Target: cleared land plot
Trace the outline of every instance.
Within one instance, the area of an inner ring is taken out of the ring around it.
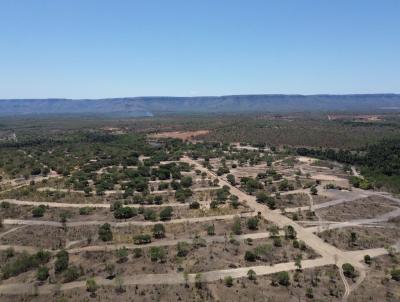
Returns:
[[[324,220],[333,221],[347,221],[364,218],[365,219],[373,218],[378,216],[392,211],[397,208],[398,204],[382,197],[376,196],[370,196],[370,197],[352,201],[346,202],[338,205],[317,210],[317,214]]]
[[[400,236],[398,228],[388,227],[349,227],[347,228],[328,230],[324,231],[318,234],[325,241],[343,250],[357,250],[364,249],[379,248],[394,244],[398,242],[400,238]]]
[[[315,301],[320,300],[330,302],[339,301],[344,291],[338,271],[334,266],[327,266],[319,268],[305,270],[297,274],[293,272],[288,273],[291,281],[289,286],[273,285],[274,276],[257,276],[255,282],[246,278],[241,278],[233,281],[232,287],[227,287],[223,280],[210,283],[202,283],[200,288],[196,288],[195,284],[167,285],[147,285],[125,286],[123,292],[116,292],[114,287],[101,286],[96,293],[96,301],[114,301],[118,302],[127,301],[137,301],[141,302],[160,301],[170,302],[181,301],[208,301],[212,302],[223,301],[232,301],[236,302],[251,301],[286,301],[290,302],[307,301],[306,294],[307,288],[311,288]],[[30,296],[28,301],[37,302],[44,302],[61,299],[68,301],[76,301],[84,299],[91,300],[90,294],[83,288],[60,293],[55,296],[51,295],[37,296]],[[26,301],[25,297],[4,296],[4,302]]]

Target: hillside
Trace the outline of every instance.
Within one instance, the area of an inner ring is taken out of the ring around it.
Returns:
[[[177,113],[225,113],[252,112],[294,112],[349,111],[366,112],[386,110],[400,110],[400,94],[358,94],[356,95],[243,95],[196,97],[142,97],[98,99],[81,99],[77,100],[63,99],[14,99],[0,100],[0,115],[4,116],[17,115],[46,114],[108,114],[130,116],[150,116],[154,114]]]

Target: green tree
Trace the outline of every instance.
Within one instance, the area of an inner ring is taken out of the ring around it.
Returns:
[[[54,266],[56,274],[57,273],[59,273],[67,269],[69,264],[69,255],[67,251],[63,250],[60,250],[56,255],[56,260]]]
[[[237,217],[234,217],[233,223],[231,228],[233,233],[236,235],[240,235],[242,232],[241,222],[240,218],[236,216]]]
[[[168,206],[164,208],[160,211],[160,218],[162,221],[169,220],[172,218],[173,210],[174,209],[170,206]]]
[[[256,280],[256,274],[254,270],[250,269],[247,273],[248,279],[251,280]]]
[[[106,224],[101,225],[98,232],[99,236],[102,241],[109,241],[113,240],[113,234],[111,229],[111,225],[108,223],[104,223]]]
[[[165,237],[165,228],[163,224],[158,223],[153,226],[153,234],[154,238],[160,239]]]
[[[42,266],[38,268],[37,272],[36,276],[37,274],[37,279],[40,281],[44,281],[48,278],[49,274],[49,269],[46,267]]]

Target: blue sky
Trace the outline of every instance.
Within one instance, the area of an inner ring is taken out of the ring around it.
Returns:
[[[92,98],[155,95],[172,95],[181,96],[274,93],[355,93],[400,92],[400,1],[396,0],[241,0],[146,0],[138,1],[108,0],[34,0],[0,0],[0,98],[45,98],[49,97]]]

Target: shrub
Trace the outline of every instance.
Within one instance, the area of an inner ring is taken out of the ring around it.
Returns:
[[[142,249],[140,248],[136,248],[133,250],[133,254],[135,258],[138,258],[142,257],[143,253]]]
[[[189,207],[191,208],[189,209],[199,209],[200,207],[200,206],[199,202],[195,201],[191,203],[190,203]]]
[[[64,282],[72,282],[78,279],[80,275],[80,273],[77,267],[75,266],[71,266],[65,271],[64,276]]]
[[[400,269],[392,269],[390,273],[393,280],[398,281],[400,281]]]
[[[364,258],[364,262],[369,265],[371,264],[372,260],[370,256],[369,255],[365,255]]]
[[[166,255],[165,249],[162,247],[155,246],[150,248],[149,254],[151,261],[161,261],[161,262],[165,261]]]
[[[95,295],[96,290],[97,292],[98,286],[96,282],[93,278],[91,278],[86,281],[86,283],[87,291],[91,293],[93,295]]]
[[[8,279],[9,277],[16,276],[33,268],[35,268],[46,263],[50,260],[50,253],[48,252],[40,251],[33,255],[30,255],[24,252],[19,255],[12,261],[8,262],[1,267],[2,274],[4,279]]]
[[[33,217],[43,217],[43,216],[45,212],[46,208],[44,205],[40,205],[38,206],[33,208],[32,213]]]
[[[160,211],[160,218],[162,221],[169,220],[171,219],[173,211],[173,208],[170,206],[168,206],[164,208]]]
[[[144,211],[143,215],[145,220],[147,220],[156,221],[157,219],[157,213],[152,209],[146,208]]]
[[[258,228],[258,223],[259,221],[257,217],[252,217],[247,220],[247,227],[251,230],[257,230]]]
[[[38,280],[40,281],[44,281],[48,278],[49,274],[49,271],[47,267],[42,266],[38,268],[36,275]]]
[[[163,224],[158,223],[153,226],[153,234],[154,238],[160,239],[165,237],[165,228]]]
[[[282,272],[277,273],[277,276],[278,282],[280,285],[287,286],[290,284],[290,280],[288,272],[284,271]]]
[[[101,225],[98,232],[99,236],[102,241],[111,241],[113,238],[113,234],[111,229],[111,225],[107,223],[106,223],[102,225]]]
[[[137,244],[146,244],[151,242],[151,236],[147,234],[141,234],[134,236],[134,243]]]
[[[192,184],[192,177],[188,176],[186,176],[182,178],[180,183],[181,183],[182,186],[186,188],[190,187]]]
[[[62,250],[56,254],[56,260],[54,266],[56,274],[57,273],[59,273],[67,269],[69,264],[69,256],[67,251],[63,250]]]
[[[82,215],[89,215],[93,210],[93,208],[89,207],[83,207],[79,208],[79,214]]]
[[[244,257],[246,261],[252,262],[256,261],[256,254],[254,252],[250,251],[246,251],[245,254],[245,256]]]
[[[251,280],[256,280],[256,274],[254,270],[250,269],[247,273],[248,279]]]
[[[355,275],[355,270],[353,266],[349,263],[344,263],[342,266],[343,272],[345,276],[349,278],[353,278]]]
[[[137,211],[135,208],[129,207],[120,207],[114,211],[114,217],[117,219],[128,219],[133,217],[137,215]]]
[[[215,235],[215,227],[213,223],[212,225],[208,225],[207,228],[207,233],[210,237],[211,236]]]
[[[190,247],[188,243],[181,241],[183,242],[178,242],[177,247],[177,255],[180,257],[184,257],[189,253],[189,249]]]
[[[242,233],[241,222],[240,218],[239,217],[235,217],[233,223],[232,228],[231,226],[232,232],[236,235],[240,235]]]
[[[231,287],[233,284],[233,278],[230,276],[228,276],[224,278],[224,282],[227,287]]]

